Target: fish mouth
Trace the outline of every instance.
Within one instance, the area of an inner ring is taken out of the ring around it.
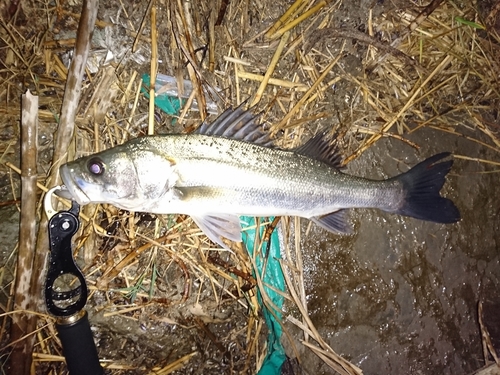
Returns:
[[[58,191],[56,194],[65,198],[75,200],[78,204],[83,205],[90,203],[90,199],[84,192],[80,187],[77,181],[73,176],[70,169],[67,165],[63,165],[60,169],[61,178],[64,184],[65,189]]]

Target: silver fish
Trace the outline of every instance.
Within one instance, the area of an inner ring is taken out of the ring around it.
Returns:
[[[80,204],[95,203],[109,203],[126,210],[165,214],[188,214],[211,240],[226,248],[223,238],[241,242],[240,216],[298,216],[310,219],[329,231],[347,233],[352,231],[346,220],[346,209],[359,207],[380,209],[389,212],[440,223],[453,223],[460,219],[459,211],[451,200],[441,197],[440,192],[453,161],[440,161],[451,154],[442,153],[429,158],[405,173],[386,180],[372,180],[345,174],[339,170],[340,160],[335,147],[330,145],[324,133],[317,135],[300,147],[289,151],[271,147],[269,137],[261,128],[253,113],[240,108],[227,110],[212,123],[203,123],[194,134],[161,135],[141,137],[99,153],[78,159],[62,166],[60,172],[69,195]]]

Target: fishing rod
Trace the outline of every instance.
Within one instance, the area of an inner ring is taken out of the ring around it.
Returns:
[[[56,327],[62,346],[63,352],[70,375],[104,375],[104,370],[100,364],[87,313],[84,309],[87,301],[88,293],[85,277],[75,262],[72,249],[72,238],[78,230],[80,223],[78,218],[80,209],[79,203],[73,201],[70,209],[66,211],[55,211],[52,206],[52,194],[58,190],[62,190],[61,186],[56,186],[47,192],[44,201],[44,208],[49,220],[48,227],[50,246],[50,257],[45,286],[45,301],[48,312],[56,318]]]

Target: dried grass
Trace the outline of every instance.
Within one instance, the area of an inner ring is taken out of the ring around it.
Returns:
[[[428,14],[410,9],[373,18],[370,10],[365,33],[334,27],[334,15],[340,4],[297,0],[288,10],[272,2],[261,1],[261,12],[249,8],[249,2],[219,2],[216,7],[204,1],[171,2],[160,12],[153,0],[145,7],[131,10],[122,5],[120,20],[129,18],[125,35],[118,43],[126,45],[123,55],[116,46],[106,46],[119,57],[114,63],[87,75],[86,86],[76,122],[79,127],[68,157],[74,158],[108,148],[145,133],[173,131],[189,132],[206,117],[204,86],[222,88],[221,92],[212,99],[222,108],[240,103],[254,94],[253,101],[264,111],[280,146],[289,147],[299,144],[317,128],[313,120],[328,119],[348,153],[346,163],[357,157],[382,137],[391,137],[418,146],[405,139],[405,135],[426,127],[457,135],[496,151],[500,151],[498,108],[500,104],[498,77],[500,54],[500,39],[495,28],[482,23],[475,9],[464,3],[460,9],[449,2],[432,2],[439,7]],[[240,306],[240,313],[246,317],[246,329],[235,329],[228,335],[242,338],[238,353],[245,353],[245,364],[237,370],[254,374],[263,358],[266,349],[259,340],[262,327],[254,286],[258,286],[268,304],[261,280],[252,274],[254,264],[244,249],[236,248],[234,253],[219,253],[187,216],[172,216],[151,218],[118,211],[110,205],[86,206],[82,213],[82,228],[76,242],[91,292],[90,299],[102,301],[92,309],[106,317],[120,316],[137,321],[148,317],[159,324],[193,325],[220,351],[228,350],[210,330],[214,312],[230,303]],[[47,2],[40,8],[25,7],[21,15],[47,20],[48,24],[30,25],[0,23],[1,58],[0,109],[0,173],[6,174],[18,164],[16,149],[20,94],[29,88],[40,96],[40,128],[49,141],[41,150],[50,148],[51,132],[57,123],[67,70],[62,58],[76,41],[69,36],[55,41],[56,29],[73,25],[79,15],[76,9],[50,8]],[[304,332],[301,342],[333,369],[342,374],[358,374],[362,371],[336,354],[321,337],[308,315],[302,271],[299,224],[287,238],[282,264],[287,286],[286,299],[300,314],[288,314],[285,318]],[[194,85],[193,92],[175,123],[155,109],[153,91],[149,104],[140,94],[142,83],[140,74],[148,69],[136,63],[141,60],[149,61],[151,76],[161,71],[182,79],[188,77]],[[61,370],[61,349],[50,317],[42,316],[36,333],[37,343],[33,356],[36,368]],[[189,364],[199,353],[191,352],[153,369],[112,359],[104,364],[114,375],[136,370],[166,374]],[[361,69],[358,73],[340,62],[352,51],[353,41],[366,47]],[[333,116],[331,89],[340,83],[352,91],[346,107],[336,107],[337,114]],[[1,339],[4,354],[8,352],[6,325],[12,306],[9,301],[3,308]],[[40,165],[39,187],[45,191],[44,178],[50,167],[49,159]],[[171,277],[169,288],[163,289],[157,278],[159,268],[163,277]],[[498,166],[498,161],[455,155],[460,158]],[[202,60],[197,49],[207,45],[209,59]],[[96,33],[101,34],[109,22],[100,19]],[[10,296],[9,277],[4,277],[4,295]],[[11,199],[17,198],[18,181],[14,179]],[[200,112],[189,110],[193,99],[197,101]],[[3,264],[5,274],[14,266],[7,261]],[[187,318],[176,310],[190,310]],[[118,20],[114,28],[124,31]],[[471,26],[462,20],[477,22]],[[291,343],[295,340],[286,332]]]

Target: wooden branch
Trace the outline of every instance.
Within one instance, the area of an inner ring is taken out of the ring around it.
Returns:
[[[36,240],[37,173],[37,141],[38,119],[38,96],[33,96],[29,90],[22,97],[21,132],[21,205],[19,239],[13,310],[28,310],[30,303],[30,285]],[[17,342],[10,357],[10,369],[13,374],[29,374],[30,369],[27,365],[26,357],[31,356],[31,349],[26,342],[20,340],[28,331],[28,320],[25,315],[13,314],[12,321],[10,341]]]
[[[82,82],[94,27],[96,20],[99,0],[84,0],[77,34],[74,56],[70,65],[61,111],[60,121],[55,142],[52,166],[47,185],[52,186],[57,185],[60,181],[59,166],[67,161],[67,152],[74,133],[74,123],[81,93]],[[46,216],[42,214],[38,231],[37,242],[33,264],[33,273],[31,277],[31,286],[30,290],[31,298],[30,309],[34,311],[42,311],[44,304],[43,289],[49,252],[48,227],[48,221]],[[32,359],[31,355],[35,336],[31,336],[27,341],[29,356],[25,357],[27,372],[15,374],[28,375]],[[37,321],[36,316],[28,321],[28,332],[35,332]]]

